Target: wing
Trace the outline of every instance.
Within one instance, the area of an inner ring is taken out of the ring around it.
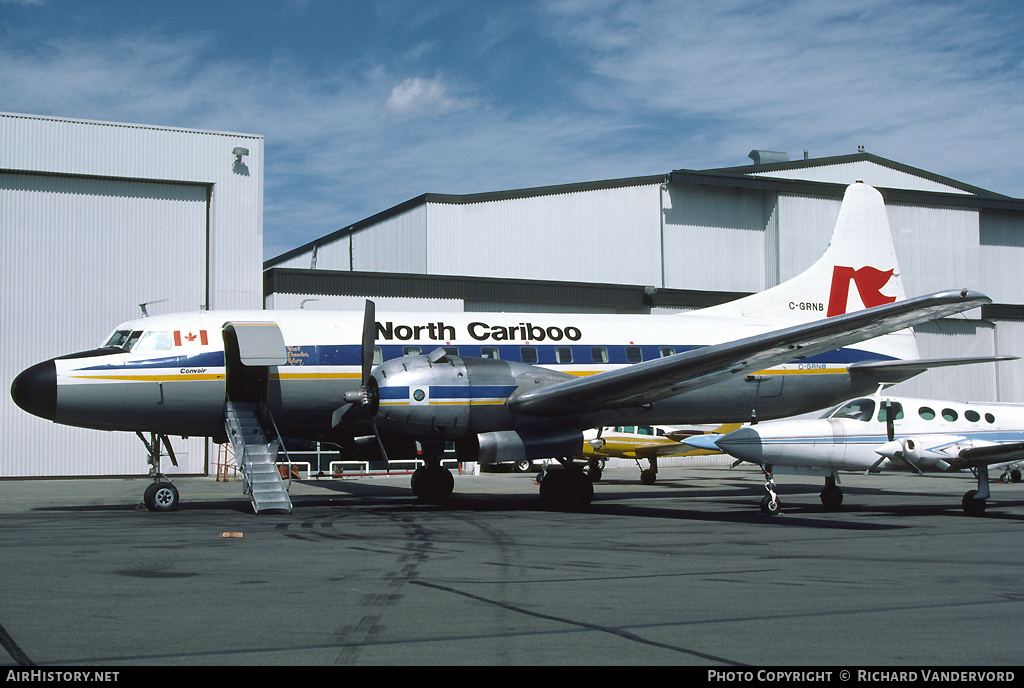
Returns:
[[[567,416],[609,409],[638,407],[689,391],[721,383],[735,376],[826,352],[989,303],[989,298],[977,292],[964,290],[942,292],[892,303],[711,346],[607,372],[535,389],[514,395],[507,402],[514,412],[532,415]]]
[[[1016,442],[962,450],[957,456],[971,466],[981,466],[1018,461],[1024,459],[1024,442]]]

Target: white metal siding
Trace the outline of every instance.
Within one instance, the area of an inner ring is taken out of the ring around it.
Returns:
[[[1011,361],[999,363],[996,368],[998,377],[998,400],[1002,402],[1015,403],[1024,403],[1024,360]],[[996,322],[996,348],[995,353],[999,355],[1024,356],[1024,321],[1005,321]]]
[[[981,215],[979,261],[981,284],[981,291],[992,298],[997,303],[1008,303],[1017,304],[1024,303],[1021,281],[1021,271],[1024,266],[1024,214],[994,211],[986,211]],[[1024,349],[1020,349],[1019,353],[1024,353]]]
[[[943,290],[964,288],[981,290],[979,251],[979,214],[977,210],[912,206],[887,204],[886,208],[907,295],[911,297]]]
[[[770,226],[774,209],[774,195],[733,189],[671,185],[665,212],[665,288],[734,291],[759,291],[766,288],[767,275],[776,269],[768,269],[766,257],[775,253],[766,249],[766,228]],[[783,225],[779,232],[787,231]]]
[[[778,199],[779,233],[779,281],[785,281],[801,273],[821,257],[828,245],[838,217],[841,204],[840,199],[825,199],[802,196],[793,196],[780,194]]]
[[[7,391],[18,371],[49,358],[98,346],[118,323],[138,317],[140,302],[168,300],[150,307],[150,313],[197,309],[206,303],[213,308],[259,308],[262,301],[261,257],[262,245],[263,137],[0,113],[0,254],[2,262],[0,321],[5,349],[1,364],[6,387],[0,403],[3,432],[0,441],[0,477],[146,474],[145,450],[134,435],[69,428],[33,417],[14,406]],[[202,473],[205,469],[206,441],[171,438],[180,466],[175,470],[165,458],[163,468],[168,473]],[[233,148],[247,148],[250,152],[236,164]]]
[[[351,235],[352,246],[351,251],[352,257],[350,266],[348,237],[318,248],[316,268],[323,269],[390,272],[423,274],[427,272],[426,246],[428,209],[426,205],[421,205],[374,225],[360,230]]]
[[[160,307],[194,311],[205,301],[206,186],[129,182],[34,175],[0,174],[0,294],[0,313],[5,347],[0,364],[7,387],[21,370],[51,357],[99,347],[117,324],[139,316],[139,303],[170,299]],[[0,477],[145,474],[143,445],[133,436],[58,426],[24,413],[5,392],[0,399],[4,436],[0,448]],[[175,440],[180,472],[199,473],[204,469],[203,443]]]
[[[660,285],[659,185],[641,185],[457,205],[431,204],[429,210],[427,253],[427,273],[442,274],[625,284]]]

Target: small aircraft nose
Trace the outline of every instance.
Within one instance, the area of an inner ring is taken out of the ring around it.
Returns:
[[[759,463],[763,457],[763,450],[762,439],[759,433],[753,427],[742,427],[719,438],[716,442],[717,446],[730,455],[743,460]]]
[[[11,395],[15,403],[22,409],[39,417],[53,421],[56,414],[56,399],[57,395],[56,368],[53,359],[29,367],[19,374],[12,383]]]

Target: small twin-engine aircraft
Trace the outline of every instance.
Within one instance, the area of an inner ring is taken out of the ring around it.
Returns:
[[[692,426],[682,427],[638,425],[634,426],[612,426],[586,431],[584,435],[583,457],[590,465],[589,475],[594,482],[600,479],[600,467],[595,464],[599,461],[615,458],[633,459],[641,469],[640,482],[646,485],[654,484],[657,478],[659,458],[690,456],[723,453],[719,448],[698,448],[684,443],[684,439],[705,434],[721,435],[738,428],[741,424],[735,423],[719,426],[706,430]],[[643,469],[640,460],[648,460],[650,468]],[[595,480],[595,468],[598,472]]]
[[[592,502],[593,485],[570,459],[582,454],[583,430],[607,425],[719,423],[784,417],[819,409],[916,374],[930,366],[960,363],[965,360],[920,361],[911,326],[981,306],[990,300],[978,292],[955,290],[906,299],[881,193],[860,182],[847,188],[830,246],[809,270],[767,291],[696,312],[673,315],[595,315],[476,313],[396,313],[378,317],[371,301],[360,313],[299,311],[202,312],[156,315],[120,324],[102,348],[52,359],[27,368],[13,381],[11,394],[21,409],[57,423],[97,429],[151,433],[150,450],[158,465],[161,436],[203,436],[235,443],[260,429],[242,424],[241,413],[284,438],[331,441],[385,458],[414,458],[418,449],[426,462],[412,477],[413,492],[425,501],[441,501],[453,491],[453,476],[439,464],[445,441],[454,441],[459,459],[489,463],[556,457],[567,470],[549,471],[539,490],[544,503],[557,508],[584,509]],[[178,494],[157,468],[145,502],[153,508],[175,508]]]
[[[686,440],[696,446],[716,446],[735,458],[760,465],[765,472],[767,494],[761,501],[761,511],[775,515],[780,507],[773,476],[783,472],[825,474],[825,485],[819,498],[826,508],[838,509],[844,498],[838,483],[838,471],[942,473],[970,470],[977,476],[977,487],[964,494],[961,507],[969,515],[983,514],[990,495],[988,467],[1024,460],[1024,406],[992,403],[960,403],[941,400],[892,397],[880,393],[848,401],[826,413],[821,419],[778,420],[747,426],[717,437],[708,435]],[[1020,481],[1019,469],[1009,467],[1007,477]]]

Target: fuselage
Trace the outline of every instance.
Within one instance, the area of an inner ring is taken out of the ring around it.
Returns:
[[[11,388],[15,400],[26,410],[59,423],[105,430],[144,431],[183,436],[219,436],[223,431],[223,405],[233,392],[262,394],[283,434],[295,437],[353,436],[368,433],[361,414],[349,413],[332,428],[332,414],[345,404],[346,393],[360,389],[361,316],[358,312],[250,311],[177,313],[144,318],[120,324],[102,348],[46,361],[25,371]],[[574,376],[585,376],[779,328],[779,322],[685,314],[656,316],[477,313],[378,313],[374,363],[431,352],[439,347],[462,356],[520,362]],[[894,359],[879,342],[905,336],[901,333],[792,363],[634,409],[588,419],[588,426],[627,423],[657,424],[743,422],[754,414],[761,419],[782,417],[820,409],[874,389],[875,382],[849,373],[846,366],[854,361]],[[237,353],[225,354],[226,323],[275,323],[283,338],[286,355],[277,366],[239,365]]]
[[[1007,404],[961,403],[943,400],[877,396],[854,399],[836,408],[820,419],[780,420],[742,428],[720,438],[716,444],[731,455],[750,462],[777,467],[786,466],[860,471],[879,470],[938,472],[961,469],[968,466],[957,457],[961,450],[1024,441],[1024,406]],[[890,402],[893,416],[891,440],[882,405],[884,399]]]

